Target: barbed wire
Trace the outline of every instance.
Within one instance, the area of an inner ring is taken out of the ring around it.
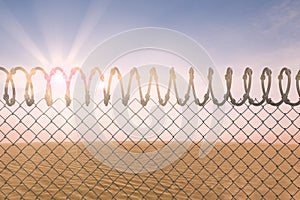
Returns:
[[[104,103],[107,106],[110,99],[110,92],[111,86],[114,76],[117,76],[121,89],[123,105],[127,105],[130,98],[131,88],[132,82],[135,77],[138,85],[138,89],[140,97],[140,103],[144,106],[146,106],[150,98],[152,82],[155,82],[156,89],[159,104],[163,106],[169,101],[171,89],[173,84],[174,91],[178,105],[185,105],[190,98],[191,92],[195,103],[200,106],[204,106],[210,98],[214,104],[221,106],[228,101],[233,105],[238,106],[242,106],[247,100],[251,105],[258,106],[266,103],[277,107],[283,103],[293,106],[300,105],[300,71],[300,69],[295,77],[296,83],[296,88],[299,98],[299,100],[295,102],[291,102],[288,96],[290,92],[291,84],[291,70],[285,67],[281,69],[278,76],[279,86],[279,90],[281,97],[280,101],[275,102],[269,96],[272,80],[272,72],[268,67],[264,68],[260,77],[262,96],[261,100],[258,100],[250,96],[250,92],[252,84],[252,69],[248,67],[244,70],[243,79],[244,94],[238,101],[233,96],[231,91],[232,89],[232,82],[233,72],[232,68],[227,68],[225,76],[226,86],[226,90],[222,102],[216,99],[213,89],[213,69],[209,68],[207,77],[208,83],[207,89],[203,101],[200,101],[196,93],[194,68],[189,68],[189,79],[188,88],[184,98],[180,98],[176,83],[176,73],[174,68],[170,68],[170,73],[167,91],[164,98],[162,97],[159,85],[158,75],[155,68],[150,68],[147,94],[143,95],[140,76],[139,72],[137,68],[132,68],[130,71],[130,75],[128,83],[127,91],[125,94],[124,85],[122,79],[122,75],[119,68],[115,67],[110,70],[107,87],[108,88],[103,87]],[[38,71],[42,72],[46,81],[46,86],[45,99],[48,106],[53,105],[51,80],[53,75],[58,72],[62,75],[66,84],[66,92],[65,94],[66,106],[71,105],[70,86],[72,79],[76,73],[80,74],[84,85],[85,95],[85,101],[86,105],[90,105],[90,93],[91,81],[97,73],[100,81],[104,82],[105,78],[101,70],[97,67],[92,69],[87,80],[86,75],[79,67],[72,68],[69,75],[69,77],[62,68],[58,67],[52,68],[49,74],[43,67],[36,67],[28,71],[23,67],[16,67],[9,70],[0,66],[0,70],[6,74],[6,78],[3,98],[7,105],[11,106],[15,104],[16,100],[16,90],[13,78],[13,76],[18,71],[23,72],[26,78],[25,94],[24,97],[27,105],[30,106],[34,104],[34,90],[32,78]],[[287,84],[285,90],[283,87],[283,78],[284,74],[287,78]],[[12,97],[9,96],[9,84],[11,85],[12,93]],[[267,84],[265,82],[267,78]]]

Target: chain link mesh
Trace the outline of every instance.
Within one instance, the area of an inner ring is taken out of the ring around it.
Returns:
[[[26,102],[17,102],[13,107],[8,107],[2,100],[0,104],[1,109],[0,122],[0,197],[5,198],[68,198],[74,199],[81,198],[202,198],[208,199],[225,198],[237,198],[298,199],[300,195],[300,163],[299,130],[300,126],[299,107],[288,107],[284,105],[277,107],[266,105],[256,107],[245,104],[239,107],[233,106],[229,104],[227,109],[223,110],[225,117],[220,136],[210,152],[202,158],[198,157],[201,142],[201,138],[191,144],[185,153],[179,157],[177,161],[164,168],[148,173],[133,173],[121,172],[105,165],[91,155],[76,132],[78,127],[74,127],[72,121],[76,118],[80,118],[83,123],[91,114],[87,112],[83,116],[85,105],[75,100],[77,111],[65,106],[64,100],[58,98],[49,108],[43,99],[35,103],[30,107],[26,107]],[[128,132],[126,140],[118,140],[118,135],[123,127],[119,127],[111,136],[111,142],[117,146],[135,152],[152,151],[169,143],[160,139],[158,134],[153,140],[133,140]],[[193,117],[203,118],[203,122],[200,127],[195,127],[187,120],[186,125],[202,131],[204,136],[209,126],[205,124],[206,119],[216,110],[209,110],[204,107]],[[101,107],[105,103],[90,101],[98,111],[102,113]],[[109,124],[98,124],[105,127],[113,126],[117,127],[113,119]],[[128,106],[132,106],[139,101],[135,99]],[[172,104],[172,110],[176,110],[176,104]],[[139,115],[140,110],[136,112],[135,116]],[[102,117],[108,116],[107,111]],[[174,126],[176,121],[169,125]],[[110,103],[108,107],[114,106]]]

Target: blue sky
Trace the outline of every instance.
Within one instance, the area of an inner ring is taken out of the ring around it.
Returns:
[[[94,1],[72,0],[34,1],[9,0],[0,2],[0,65],[8,68],[19,65],[29,68],[40,65],[52,66],[57,65],[80,65],[86,56],[99,44],[110,36],[129,29],[150,26],[170,28],[184,33],[193,38],[206,49],[214,61],[218,68],[224,69],[228,66],[243,69],[246,65],[255,68],[260,68],[267,65],[278,69],[285,65],[295,70],[299,69],[300,59],[300,1],[279,1],[275,0],[267,1],[256,0],[250,1],[219,1],[215,0],[209,1],[186,1],[180,0],[148,1],[144,0],[136,1],[108,0]]]

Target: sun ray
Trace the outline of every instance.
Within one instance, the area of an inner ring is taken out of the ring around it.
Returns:
[[[0,21],[0,26],[4,29],[17,41],[22,45],[24,49],[28,50],[29,53],[41,62],[42,65],[49,65],[49,63],[32,39],[26,32],[22,26],[8,8],[1,0],[0,2],[0,16],[1,14]]]
[[[87,10],[86,14],[81,24],[71,49],[68,55],[66,60],[66,64],[68,64],[74,60],[78,54],[78,53],[86,40],[87,40],[89,36],[94,29],[103,14],[108,6],[110,2],[110,0],[105,0],[101,1],[92,1],[89,6]]]

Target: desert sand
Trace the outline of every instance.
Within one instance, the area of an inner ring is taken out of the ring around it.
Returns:
[[[70,142],[58,143],[51,142],[47,143],[15,144],[0,144],[0,199],[18,199],[22,197],[26,199],[40,198],[47,199],[53,198],[58,199],[97,199],[122,199],[126,198],[135,199],[188,199],[233,199],[259,199],[263,198],[268,199],[300,199],[300,161],[300,147],[296,144],[260,144],[246,143],[242,144],[234,143],[217,143],[207,156],[198,159],[199,144],[191,146],[188,152],[171,165],[153,172],[136,174],[119,172],[103,164],[88,152],[83,144]],[[150,145],[144,141],[137,144],[126,142],[119,145],[132,151],[138,152],[147,147],[149,152],[163,145],[157,142]]]

